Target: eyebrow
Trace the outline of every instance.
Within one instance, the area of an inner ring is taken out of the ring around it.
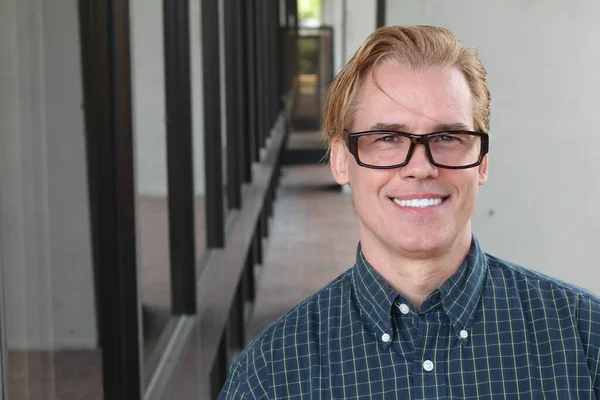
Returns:
[[[402,132],[409,133],[409,128],[407,124],[385,123],[379,122],[372,126],[369,130],[378,131],[376,130]],[[459,123],[439,124],[433,128],[432,132],[438,132],[460,130],[472,130],[469,126],[463,123],[457,122]]]

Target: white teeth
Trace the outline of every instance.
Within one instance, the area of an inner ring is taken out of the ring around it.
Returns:
[[[437,205],[442,202],[442,198],[433,198],[429,199],[414,199],[404,200],[392,199],[395,203],[403,207],[425,208]]]

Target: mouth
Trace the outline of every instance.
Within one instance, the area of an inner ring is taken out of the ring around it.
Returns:
[[[422,209],[427,208],[434,207],[442,203],[450,197],[448,196],[446,197],[420,198],[418,199],[404,199],[390,198],[393,202],[401,207]]]

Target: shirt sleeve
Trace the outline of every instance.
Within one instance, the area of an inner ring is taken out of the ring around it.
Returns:
[[[269,399],[266,389],[266,379],[264,378],[266,369],[266,365],[262,356],[256,354],[254,348],[247,348],[240,356],[230,369],[228,377],[218,397],[218,400],[265,399]]]
[[[245,394],[245,390],[242,386],[243,382],[243,379],[240,379],[240,362],[239,360],[233,364],[231,368],[227,379],[221,390],[217,400],[219,400],[247,399],[248,398]]]
[[[579,302],[578,315],[579,330],[586,353],[587,362],[590,374],[594,387],[594,391],[596,398],[600,399],[600,301],[595,298],[590,298],[586,296],[580,296]]]

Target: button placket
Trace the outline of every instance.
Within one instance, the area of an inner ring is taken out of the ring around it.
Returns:
[[[454,332],[450,333],[452,328],[447,317],[440,308],[423,314],[417,313],[416,317],[419,321],[419,336],[420,340],[415,353],[413,368],[413,378],[415,383],[414,398],[448,398],[443,394],[447,394],[446,369],[446,363],[444,359],[444,349],[448,348],[448,340],[452,337],[458,339],[458,334]]]
[[[408,306],[408,305],[405,304],[403,303],[398,306],[400,312],[404,315],[408,314],[410,310]]]
[[[425,360],[423,363],[423,369],[428,372],[432,371],[434,368],[434,363],[430,360]]]
[[[389,343],[391,341],[391,337],[390,334],[386,333],[384,333],[383,335],[382,333],[381,340],[385,343]]]

